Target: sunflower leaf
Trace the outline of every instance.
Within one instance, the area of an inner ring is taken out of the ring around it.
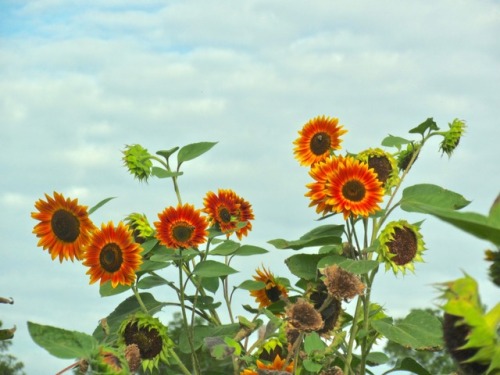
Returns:
[[[339,255],[330,255],[318,261],[317,268],[324,268],[330,265],[336,264],[343,269],[352,273],[360,275],[365,274],[374,269],[379,265],[379,262],[374,260],[357,260],[349,259],[343,256]]]
[[[194,143],[183,146],[179,151],[177,155],[178,163],[179,167],[183,162],[188,161],[194,159],[208,151],[218,142],[200,142],[198,143]]]
[[[81,358],[89,358],[96,349],[98,344],[95,338],[87,334],[75,331],[70,331],[55,327],[28,322],[28,330],[34,342],[45,349],[52,355],[58,358],[66,359]]]
[[[308,280],[315,280],[317,276],[317,265],[320,260],[325,257],[325,255],[315,254],[297,254],[285,259],[285,263],[291,272],[291,273],[300,278]]]
[[[243,245],[237,249],[234,253],[234,255],[243,256],[248,256],[260,254],[264,254],[268,252],[267,250],[261,247],[250,245]]]
[[[341,236],[343,232],[344,225],[323,225],[313,229],[302,236],[297,240],[290,241],[282,239],[276,239],[267,241],[278,249],[288,249],[299,250],[306,247],[341,244],[342,242]]]
[[[179,176],[183,174],[183,172],[169,171],[159,167],[154,166],[156,167],[152,167],[152,174],[158,178],[168,178],[175,177]]]
[[[265,287],[265,283],[261,281],[251,280],[246,280],[241,283],[241,284],[237,286],[237,288],[246,290],[250,291],[264,289]]]
[[[194,268],[192,273],[199,277],[217,277],[228,276],[226,275],[237,273],[238,271],[226,265],[226,264],[211,260],[205,260],[205,261],[198,263]]]
[[[230,240],[225,240],[219,245],[217,247],[210,251],[210,255],[216,255],[227,256],[233,254],[240,246],[240,244],[234,241]]]
[[[428,129],[436,131],[440,130],[433,118],[429,118],[416,127],[410,130],[409,133],[416,133],[420,134],[424,137],[424,134]]]
[[[401,137],[390,135],[383,139],[381,145],[387,147],[395,147],[399,150],[401,149],[402,145],[406,144],[411,143],[411,141]]]
[[[88,213],[89,215],[96,211],[98,209],[111,200],[117,198],[115,197],[109,197],[107,198],[102,200],[98,203],[89,209]]]
[[[158,275],[151,275],[140,279],[137,285],[139,289],[147,289],[162,285],[167,285],[169,282],[165,279]]]
[[[398,360],[394,368],[390,370],[385,372],[384,374],[388,374],[392,372],[408,371],[413,374],[420,375],[431,375],[431,373],[421,366],[418,362],[411,358],[408,357],[401,360]]]
[[[131,289],[129,285],[124,285],[118,284],[114,289],[112,286],[110,281],[109,281],[100,285],[99,289],[99,293],[101,297],[104,297],[116,295],[127,291]]]

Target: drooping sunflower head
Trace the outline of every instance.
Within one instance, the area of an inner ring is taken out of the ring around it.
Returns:
[[[378,148],[372,149],[370,148],[358,154],[357,159],[368,164],[369,168],[372,168],[375,172],[384,189],[386,195],[390,194],[392,188],[398,184],[400,179],[398,172],[398,168],[396,160],[391,154]]]
[[[94,283],[100,279],[100,284],[110,281],[114,289],[118,284],[125,285],[130,285],[135,281],[136,273],[142,263],[141,246],[134,241],[132,232],[128,226],[121,222],[115,227],[111,221],[107,224],[102,224],[101,229],[94,232],[92,239],[85,253],[83,264],[89,268],[86,274],[90,275],[90,284]]]
[[[326,195],[325,204],[331,206],[332,211],[343,214],[345,220],[350,216],[354,218],[358,216],[368,217],[380,210],[379,204],[383,199],[384,190],[381,183],[378,179],[376,173],[365,163],[361,162],[350,156],[348,156],[336,165],[338,166],[332,172],[325,185],[326,191]]]
[[[486,250],[486,260],[492,262],[490,266],[488,271],[489,275],[490,278],[495,285],[500,287],[500,249],[496,251],[490,250]]]
[[[321,272],[324,276],[324,283],[327,289],[329,295],[339,300],[350,300],[364,292],[365,286],[359,277],[349,272],[334,264],[322,269]]]
[[[309,299],[313,304],[314,308],[318,310],[321,308],[320,313],[324,323],[322,328],[316,331],[319,334],[325,337],[329,337],[336,326],[342,313],[341,302],[339,299],[334,298],[330,298],[325,283],[319,282],[313,289],[309,295]],[[327,306],[323,306],[327,300],[331,300]]]
[[[341,148],[341,141],[340,137],[347,132],[340,123],[338,119],[325,116],[318,116],[307,122],[299,132],[299,136],[294,142],[295,147],[294,150],[295,157],[302,166],[310,166],[317,162],[322,160],[329,156],[332,152]]]
[[[450,157],[458,145],[461,138],[466,129],[466,125],[464,121],[459,119],[455,119],[449,126],[449,130],[443,135],[443,139],[440,145],[440,150],[445,153]]]
[[[404,171],[411,167],[410,164],[413,158],[413,164],[417,160],[421,147],[421,143],[408,143],[406,149],[400,151],[397,155],[397,164],[400,171]]]
[[[124,164],[132,175],[140,181],[144,180],[145,182],[151,176],[152,166],[151,156],[147,150],[137,143],[133,145],[127,145],[124,151],[122,151]]]
[[[154,232],[153,228],[151,227],[147,218],[144,214],[135,213],[131,213],[124,220],[127,225],[133,230],[134,240],[140,244],[144,243],[147,238],[153,236]]]
[[[190,248],[195,248],[206,241],[207,234],[207,220],[201,215],[201,211],[197,209],[192,205],[188,204],[184,204],[176,207],[168,207],[158,215],[159,221],[154,222],[157,232],[156,237],[162,244],[171,249]]]
[[[65,199],[63,195],[55,192],[53,198],[45,193],[46,201],[40,199],[35,204],[35,208],[39,211],[31,213],[31,217],[40,221],[34,228],[33,232],[39,238],[38,245],[48,250],[53,260],[58,256],[61,263],[64,260],[82,259],[85,248],[90,241],[91,233],[95,230],[95,226],[90,219],[87,210],[87,206],[79,205],[77,199]]]
[[[251,291],[250,294],[255,297],[255,301],[259,303],[260,308],[269,306],[274,303],[279,301],[283,298],[287,298],[288,294],[286,287],[282,284],[275,278],[274,274],[264,268],[255,270],[258,274],[252,277],[257,281],[260,281],[264,283],[265,287],[261,289]]]
[[[153,372],[154,369],[158,369],[160,363],[169,364],[170,349],[175,345],[168,335],[168,328],[161,323],[159,319],[142,313],[137,313],[123,321],[119,329],[119,342],[123,343],[128,346],[134,344],[138,347],[140,354],[142,367],[144,371]]]
[[[323,328],[324,324],[323,319],[320,313],[316,309],[313,304],[303,299],[299,299],[294,303],[288,306],[286,310],[287,321],[289,329],[296,330],[300,332],[308,332],[317,331]]]
[[[105,346],[101,346],[99,350],[97,357],[93,360],[91,365],[92,373],[99,374],[121,375],[125,375],[130,374],[128,364],[122,353],[120,353],[117,349]]]
[[[228,237],[234,233],[241,240],[242,236],[247,235],[252,226],[251,220],[254,219],[253,211],[250,203],[239,196],[233,191],[229,189],[219,189],[217,195],[213,192],[209,191],[204,198],[204,207],[203,211],[208,215],[209,224],[217,226],[221,232],[225,233]]]
[[[392,268],[394,275],[401,271],[404,275],[407,270],[414,271],[414,262],[423,262],[422,254],[425,249],[423,238],[419,230],[418,226],[411,224],[404,220],[389,222],[379,236],[380,246],[378,250],[382,260],[385,264],[386,271]]]

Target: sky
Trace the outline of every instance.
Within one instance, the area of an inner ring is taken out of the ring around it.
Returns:
[[[35,201],[56,190],[90,207],[106,197],[118,197],[92,215],[93,222],[119,221],[131,212],[142,212],[155,222],[157,213],[176,202],[169,181],[153,179],[147,184],[134,180],[122,165],[121,152],[127,144],[141,144],[151,152],[195,142],[219,142],[206,155],[185,164],[185,174],[179,180],[183,200],[200,207],[206,191],[222,188],[232,189],[251,203],[255,213],[254,229],[243,242],[268,248],[266,256],[241,260],[232,265],[242,273],[235,278],[249,279],[255,268],[263,264],[279,276],[288,276],[283,260],[295,252],[276,250],[266,242],[274,238],[296,239],[317,225],[317,216],[304,195],[310,178],[293,156],[293,142],[304,123],[318,115],[336,116],[349,132],[343,137],[343,151],[356,152],[378,145],[389,134],[411,138],[407,131],[431,116],[443,130],[456,118],[466,120],[468,129],[452,159],[438,152],[439,141],[430,141],[403,186],[430,182],[460,193],[472,203],[464,210],[486,213],[500,191],[498,152],[500,108],[500,3],[496,0],[370,1],[312,1],[246,0],[239,1],[81,0],[0,1],[0,9],[0,213],[0,296],[14,298],[14,305],[0,305],[0,317],[5,327],[18,326],[11,353],[24,362],[28,375],[55,373],[73,362],[57,359],[32,342],[26,327],[27,321],[91,333],[100,319],[112,311],[124,296],[100,298],[97,285],[89,285],[82,264],[52,262],[48,252],[38,248],[32,230],[36,222],[30,217]],[[423,220],[422,229],[427,249],[415,272],[404,277],[382,272],[377,277],[373,298],[395,317],[404,317],[410,309],[435,306],[437,293],[432,284],[460,278],[465,271],[479,281],[483,302],[491,306],[498,301],[498,290],[488,281],[483,251],[491,245],[430,217],[395,211],[393,219]],[[239,293],[242,303],[253,303],[246,293]],[[170,315],[166,310],[159,315],[166,323]]]

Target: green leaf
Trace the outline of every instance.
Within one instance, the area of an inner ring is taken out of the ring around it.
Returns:
[[[322,364],[316,362],[310,359],[304,359],[303,362],[304,369],[312,373],[317,373],[321,370],[322,366]]]
[[[98,209],[111,200],[117,198],[115,197],[109,197],[105,199],[104,199],[91,208],[89,209],[88,213],[89,215],[96,211]]]
[[[385,374],[387,374],[393,372],[408,371],[413,374],[422,375],[433,375],[430,373],[416,361],[414,359],[407,357],[402,360],[398,360],[394,368],[384,373]]]
[[[386,337],[390,340],[406,347],[410,347],[414,349],[423,350],[427,350],[437,348],[441,348],[443,344],[442,337],[442,325],[436,317],[426,311],[420,310],[413,311],[400,322],[393,324],[386,320],[374,320],[370,323],[375,330]]]
[[[201,278],[201,284],[203,288],[213,293],[214,293],[218,290],[219,286],[219,278],[217,277],[205,277]]]
[[[183,146],[179,151],[177,155],[178,161],[178,165],[179,165],[186,161],[192,160],[206,152],[210,150],[217,142],[200,142],[198,143],[194,143]]]
[[[13,328],[9,329],[0,329],[0,341],[11,339],[14,337],[14,334],[16,330],[16,329],[15,325]]]
[[[225,240],[219,245],[208,253],[211,255],[215,255],[228,256],[234,253],[240,246],[240,244],[234,241],[230,240]]]
[[[408,212],[417,212],[429,214],[462,230],[474,236],[491,242],[500,246],[500,225],[495,218],[472,212],[460,212],[455,210],[463,207],[470,202],[458,194],[443,189],[433,185],[417,185],[404,190],[401,202],[401,208]]]
[[[261,247],[250,245],[243,245],[237,249],[234,253],[234,255],[243,256],[249,256],[253,255],[264,254],[268,252],[267,250]]]
[[[249,291],[258,290],[265,288],[265,283],[261,281],[251,280],[245,280],[238,286],[237,287],[237,288],[247,290]]]
[[[317,352],[322,351],[326,348],[326,344],[324,343],[320,337],[316,332],[313,332],[305,336],[304,343],[304,349],[308,355],[309,356],[311,356],[314,352],[319,351]]]
[[[313,254],[298,254],[290,257],[285,260],[285,264],[287,265],[289,269],[295,276],[308,280],[315,280],[317,276],[317,265],[320,260],[325,257],[325,255]]]
[[[289,249],[298,250],[305,247],[329,245],[340,244],[342,243],[343,225],[324,225],[316,228],[300,237],[299,240],[289,241],[282,239],[278,239],[267,241],[278,249]]]
[[[183,172],[169,171],[159,167],[154,166],[151,171],[153,175],[157,177],[158,178],[168,178],[175,177],[179,176],[183,174]]]
[[[162,156],[168,161],[169,157],[176,152],[179,148],[178,146],[177,146],[173,148],[168,150],[160,150],[156,152],[156,154]]]
[[[139,289],[148,289],[162,285],[166,285],[170,282],[160,276],[156,275],[152,275],[140,279],[137,285]]]
[[[118,329],[121,322],[129,316],[141,310],[141,308],[135,296],[130,296],[116,307],[116,308],[110,315],[106,317],[106,322],[112,335],[116,335]],[[156,300],[151,293],[138,293],[141,299],[149,313],[149,314],[153,315],[162,309],[167,304]],[[105,335],[100,324],[93,332],[93,337],[100,341],[104,339]]]
[[[416,133],[420,134],[424,137],[424,133],[428,130],[434,131],[438,131],[440,129],[439,128],[433,118],[429,118],[416,127],[410,130],[409,133]]]
[[[142,251],[141,254],[143,257],[154,249],[159,243],[157,239],[150,239],[141,244]]]
[[[193,274],[199,277],[215,277],[228,276],[226,275],[237,273],[238,271],[226,265],[226,264],[211,260],[206,260],[199,263],[195,266],[193,270]]]
[[[28,330],[34,342],[48,351],[52,355],[58,358],[66,359],[83,358],[89,358],[96,349],[98,344],[95,338],[87,334],[75,331],[70,331],[52,326],[42,325],[28,321]]]
[[[140,266],[140,268],[137,272],[138,275],[141,275],[145,273],[162,269],[167,267],[171,264],[168,262],[164,262],[148,260],[146,258]]]
[[[356,260],[350,259],[340,255],[329,255],[320,260],[317,265],[318,269],[324,268],[330,265],[336,264],[343,269],[352,273],[360,275],[365,274],[374,269],[378,267],[379,262],[372,260]]]
[[[99,289],[99,293],[101,297],[104,297],[116,295],[127,291],[131,289],[129,285],[125,285],[119,284],[114,288],[112,286],[110,281],[109,281],[100,285]]]
[[[367,355],[366,359],[367,361],[371,366],[383,364],[387,363],[389,360],[389,358],[385,353],[381,352],[372,352]]]
[[[406,144],[411,143],[411,141],[400,137],[390,135],[383,139],[383,140],[381,144],[386,147],[395,147],[399,150],[401,149],[402,145]]]

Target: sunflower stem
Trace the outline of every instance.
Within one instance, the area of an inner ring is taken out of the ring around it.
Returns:
[[[351,368],[351,364],[353,356],[353,352],[355,337],[357,333],[357,324],[361,310],[362,306],[362,299],[360,295],[357,300],[354,317],[353,317],[349,340],[347,349],[346,358],[343,371],[345,375],[349,375]]]
[[[170,349],[170,353],[169,353],[176,362],[183,374],[187,375],[191,375],[191,373],[184,365],[181,360],[176,353],[171,347]]]
[[[141,309],[147,314],[150,315],[148,310],[141,298],[140,294],[136,285],[132,285],[131,288]]]

